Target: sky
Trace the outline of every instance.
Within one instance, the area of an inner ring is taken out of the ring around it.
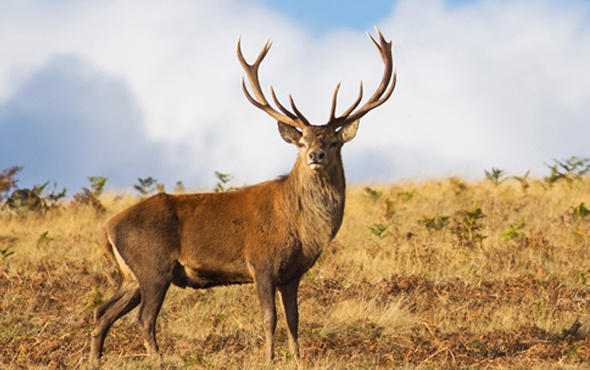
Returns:
[[[483,178],[485,169],[498,168],[511,175],[547,176],[547,163],[572,157],[590,158],[590,1],[586,0],[395,0],[339,1],[205,0],[0,0],[0,170],[16,165],[25,167],[19,175],[21,188],[51,181],[74,192],[89,184],[87,176],[107,176],[110,188],[130,188],[140,178],[153,177],[171,190],[179,180],[189,189],[208,189],[216,183],[215,171],[233,175],[235,185],[252,184],[290,172],[298,151],[279,137],[276,122],[248,102],[240,89],[243,72],[234,52],[239,35],[246,58],[253,61],[268,37],[274,42],[260,69],[260,80],[268,95],[271,83],[284,103],[291,92],[299,108],[315,124],[327,123],[334,86],[342,80],[338,107],[348,107],[356,97],[361,79],[369,96],[380,82],[384,65],[365,32],[375,35],[374,25],[393,43],[398,83],[390,100],[362,118],[357,137],[342,148],[345,170],[349,183],[373,183],[456,176]]]

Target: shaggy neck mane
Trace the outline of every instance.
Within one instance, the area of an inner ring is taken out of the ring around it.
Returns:
[[[342,222],[345,199],[345,178],[341,159],[339,155],[337,162],[325,171],[318,173],[312,171],[298,158],[291,173],[285,179],[286,198],[293,216],[294,225],[298,232],[305,247],[310,247],[319,253],[323,247],[329,243],[336,234]]]

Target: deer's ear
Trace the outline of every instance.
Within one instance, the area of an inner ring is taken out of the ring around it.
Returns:
[[[284,141],[288,142],[286,143],[296,144],[300,141],[302,134],[299,130],[291,126],[286,124],[279,121],[278,122],[278,126],[280,134]]]
[[[341,141],[345,143],[353,139],[356,135],[359,125],[359,120],[355,120],[355,121],[345,124],[338,132],[338,136]]]

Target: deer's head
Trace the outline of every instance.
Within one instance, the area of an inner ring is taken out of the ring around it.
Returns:
[[[378,28],[379,44],[370,34],[369,37],[378,50],[385,65],[385,69],[381,83],[369,100],[361,107],[357,109],[362,99],[363,93],[363,87],[361,81],[358,99],[342,114],[336,117],[336,105],[340,82],[336,87],[333,98],[331,112],[329,121],[323,125],[312,125],[296,106],[291,95],[289,95],[291,111],[278,101],[274,89],[270,88],[273,100],[279,110],[272,107],[265,97],[259,82],[258,71],[260,64],[270,49],[271,43],[267,41],[255,62],[251,65],[246,62],[241,50],[240,40],[238,40],[237,50],[238,58],[246,73],[255,97],[251,95],[246,86],[245,79],[242,80],[242,87],[247,98],[253,105],[262,110],[278,121],[279,131],[282,137],[286,142],[296,145],[299,150],[299,160],[310,170],[321,174],[336,166],[341,166],[340,153],[343,144],[355,138],[360,119],[368,112],[384,103],[391,95],[394,89],[396,81],[396,75],[393,67],[392,44],[386,41]]]

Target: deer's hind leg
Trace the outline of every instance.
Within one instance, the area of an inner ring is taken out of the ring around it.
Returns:
[[[276,288],[276,284],[275,279],[273,279],[265,273],[259,273],[255,275],[255,286],[262,310],[264,327],[265,327],[266,347],[266,358],[268,363],[272,363],[274,356],[274,334],[276,327],[277,320],[276,317],[276,306],[275,302]]]
[[[102,354],[105,338],[108,331],[115,321],[129,312],[139,304],[141,300],[141,296],[139,286],[136,281],[130,281],[124,283],[114,295],[113,297],[103,304],[96,310],[94,319],[95,323],[92,333],[91,355],[90,358],[91,362],[97,363]]]
[[[153,357],[159,358],[159,349],[156,339],[156,321],[166,295],[168,289],[171,283],[178,280],[178,276],[179,262],[166,256],[160,256],[161,258],[146,259],[142,269],[138,271],[136,275],[139,282],[139,288],[141,295],[141,300],[137,315],[137,325],[144,339],[144,345],[149,355]]]
[[[156,321],[167,291],[170,284],[170,280],[165,281],[150,281],[142,283],[140,287],[141,295],[141,302],[137,317],[137,324],[143,336],[144,341],[144,345],[149,355],[153,357],[159,357],[159,348],[156,339]]]
[[[90,361],[96,365],[102,355],[104,345],[104,341],[110,328],[114,322],[135,308],[141,302],[141,295],[138,281],[121,256],[114,244],[107,237],[107,246],[112,252],[119,266],[123,280],[120,287],[112,297],[106,302],[97,308],[94,319],[94,328],[92,332],[92,339]]]

